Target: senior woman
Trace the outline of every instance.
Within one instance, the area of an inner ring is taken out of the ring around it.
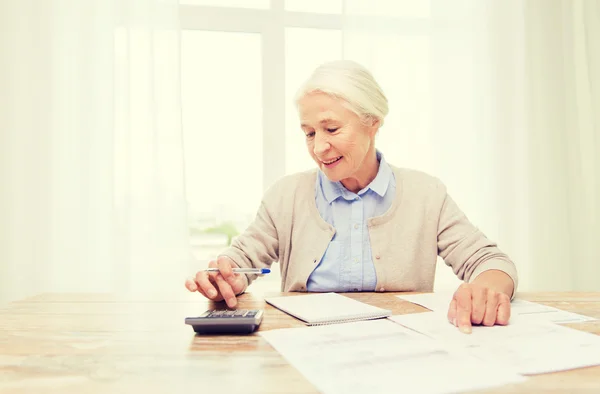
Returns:
[[[199,272],[185,283],[189,291],[197,291],[213,301],[225,300],[229,307],[236,306],[236,296],[244,292],[256,276],[232,273],[234,267],[270,267],[274,261],[279,261],[282,279],[281,290],[285,292],[413,291],[432,292],[437,256],[441,256],[462,282],[449,304],[448,319],[463,332],[471,332],[471,324],[490,326],[507,324],[510,316],[510,301],[518,284],[514,263],[490,240],[471,223],[448,194],[444,184],[434,177],[418,171],[394,167],[375,146],[375,138],[388,112],[387,98],[370,72],[353,61],[335,61],[319,66],[298,92],[296,102],[308,152],[319,168],[284,177],[271,186],[264,195],[255,220],[209,267],[219,267],[219,272]]]

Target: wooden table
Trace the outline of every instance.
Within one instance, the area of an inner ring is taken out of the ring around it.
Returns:
[[[184,392],[219,393],[314,393],[316,389],[261,337],[255,333],[247,336],[195,336],[191,328],[183,323],[185,317],[199,314],[208,308],[216,307],[223,308],[222,304],[212,305],[197,294],[182,294],[175,297],[98,295],[92,294],[44,294],[9,304],[0,310],[0,393],[138,393],[171,393]],[[525,383],[481,392],[490,393],[538,393],[543,392],[600,393],[600,366],[532,377]],[[600,293],[520,293],[518,297],[574,312],[600,318]],[[260,330],[290,327],[305,327],[301,322],[265,304],[262,295],[247,293],[240,298],[240,308],[265,308],[265,316]],[[394,297],[397,293],[353,293],[346,296],[374,305],[391,309],[396,314],[423,312],[424,308]],[[600,321],[569,325],[600,335]]]

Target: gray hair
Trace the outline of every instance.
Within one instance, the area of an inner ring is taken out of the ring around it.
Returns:
[[[372,75],[365,67],[353,61],[347,60],[339,60],[321,64],[300,88],[296,95],[295,100],[296,106],[299,100],[310,93],[321,92],[343,100],[347,103],[346,108],[357,114],[362,121],[368,124],[372,124],[373,120],[378,120],[381,127],[388,112],[388,101],[381,88]]]

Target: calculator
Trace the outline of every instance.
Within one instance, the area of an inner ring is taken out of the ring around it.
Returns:
[[[263,310],[249,309],[240,309],[236,310],[208,310],[198,317],[186,317],[185,324],[191,325],[196,333],[201,334],[245,334],[254,332],[262,322],[263,314]]]

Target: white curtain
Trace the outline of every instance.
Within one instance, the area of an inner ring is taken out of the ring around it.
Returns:
[[[181,127],[178,6],[177,0],[47,0],[0,1],[0,231],[0,302],[43,292],[161,292],[180,289],[187,270],[188,249]]]
[[[530,241],[532,245],[531,268],[532,286],[536,288],[554,288],[564,290],[600,290],[600,166],[600,2],[593,0],[561,1],[555,0],[550,2],[534,1],[526,3],[525,19],[528,23],[527,66],[528,111],[531,117],[528,123],[531,221],[532,228]]]
[[[600,290],[600,205],[600,14],[600,3],[594,0],[507,0],[499,1],[485,0],[377,1],[344,0],[343,57],[360,61],[371,69],[384,88],[390,101],[390,115],[379,136],[379,146],[393,164],[420,169],[440,177],[471,220],[515,260],[520,274],[520,290]],[[452,288],[458,283],[451,271],[440,263],[435,288]]]

